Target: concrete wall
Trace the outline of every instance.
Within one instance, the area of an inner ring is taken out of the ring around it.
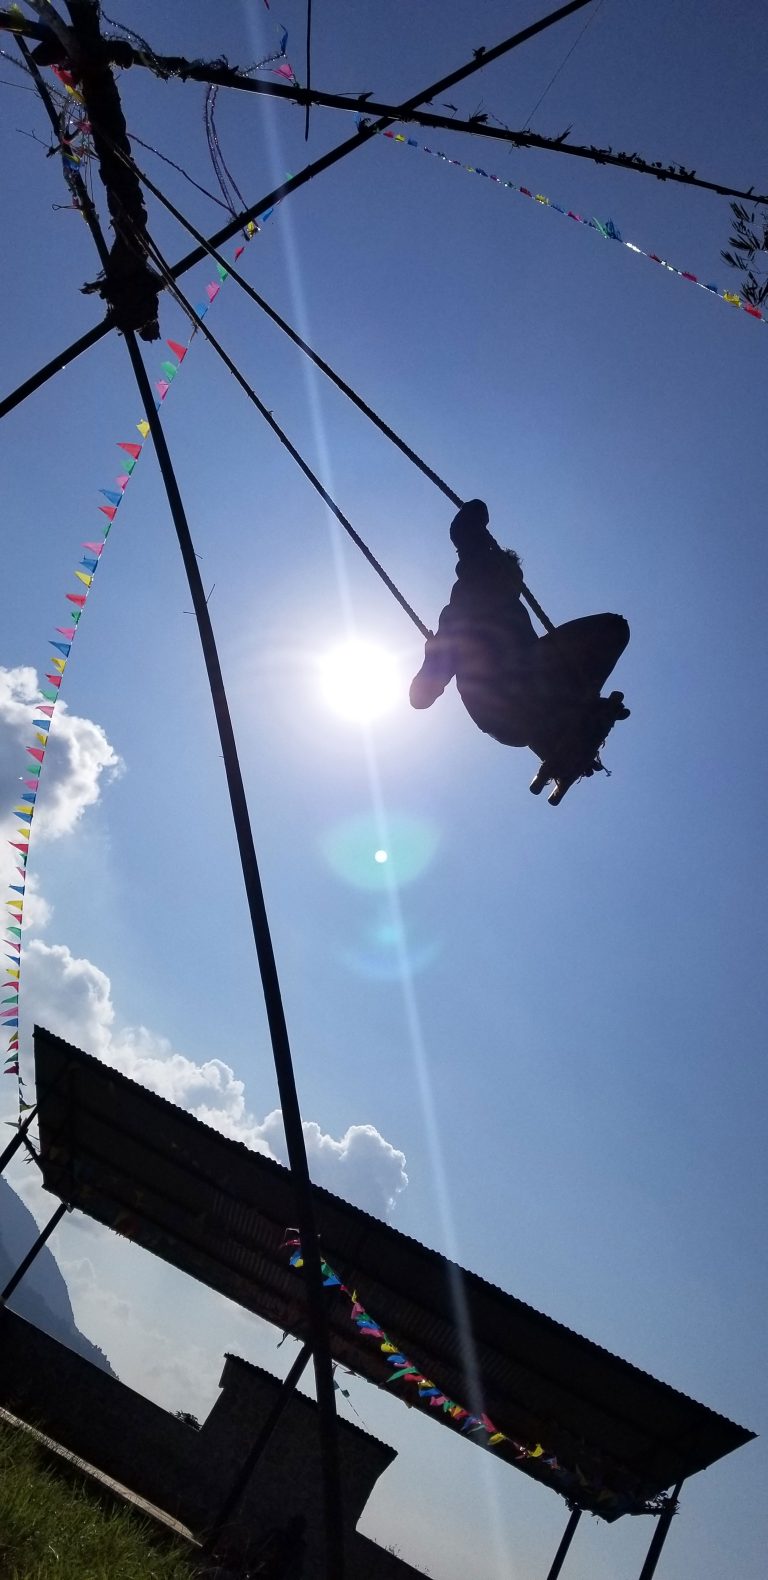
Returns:
[[[0,1404],[201,1535],[221,1506],[234,1477],[280,1390],[280,1382],[268,1373],[234,1356],[226,1356],[219,1398],[199,1431],[167,1413],[5,1308],[0,1308]],[[228,1535],[240,1550],[296,1515],[306,1520],[306,1557],[301,1580],[320,1580],[323,1520],[320,1451],[316,1404],[298,1393],[293,1395],[244,1495]],[[350,1423],[339,1420],[339,1444],[349,1571],[368,1580],[408,1580],[418,1572],[356,1532],[355,1528],[377,1480],[395,1457],[395,1451]]]
[[[5,1308],[0,1310],[0,1404],[98,1468],[186,1524],[191,1524],[188,1486],[199,1479],[199,1433]]]

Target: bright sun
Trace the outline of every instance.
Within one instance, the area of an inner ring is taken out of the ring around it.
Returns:
[[[366,642],[350,641],[323,656],[319,664],[321,690],[325,701],[339,716],[354,722],[366,722],[379,717],[394,707],[400,695],[401,683],[396,664],[392,656],[382,649]]]

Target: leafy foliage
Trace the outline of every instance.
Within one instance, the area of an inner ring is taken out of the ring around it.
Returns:
[[[730,206],[733,217],[733,233],[729,238],[729,250],[723,250],[720,255],[728,265],[743,274],[742,295],[752,306],[759,308],[768,300],[768,216],[765,212],[758,217],[755,211],[750,212],[741,202],[732,202]]]

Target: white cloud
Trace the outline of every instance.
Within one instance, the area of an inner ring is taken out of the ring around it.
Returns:
[[[109,978],[88,960],[76,958],[65,945],[49,945],[39,939],[31,939],[25,947],[23,991],[21,998],[21,1045],[30,1046],[32,1025],[38,1023],[100,1058],[108,1059],[114,1014]]]
[[[38,938],[27,945],[22,1013],[22,1046],[29,1044],[32,1025],[35,1021],[106,1062],[223,1133],[261,1153],[287,1162],[281,1112],[276,1109],[261,1120],[248,1110],[244,1084],[229,1065],[216,1058],[199,1064],[173,1049],[169,1041],[144,1027],[115,1029],[115,1014],[109,978],[92,962],[74,957],[65,945],[49,945]],[[354,1124],[337,1140],[313,1121],[306,1121],[304,1131],[313,1180],[380,1218],[390,1215],[408,1182],[405,1155],[386,1140],[372,1124]]]
[[[85,810],[99,801],[103,775],[114,776],[121,768],[121,762],[100,725],[69,713],[63,700],[58,703],[50,733],[41,782],[44,790],[34,816],[34,838],[53,840],[74,832]],[[12,812],[24,787],[22,782],[32,761],[25,748],[35,742],[32,723],[39,698],[39,680],[35,670],[28,666],[9,668],[0,666],[0,880],[14,882],[14,853],[6,843],[18,824]],[[31,879],[25,905],[25,927],[42,926],[50,919],[50,910]]]

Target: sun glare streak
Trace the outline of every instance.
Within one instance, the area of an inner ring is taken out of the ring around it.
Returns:
[[[384,871],[407,1028],[433,1173],[436,1185],[442,1232],[451,1263],[459,1261],[450,1189],[437,1117],[426,1045],[410,959],[404,918],[395,874],[388,863]],[[469,1387],[468,1407],[475,1413],[482,1413],[485,1409],[478,1362],[466,1296],[460,1276],[451,1270],[450,1278],[451,1294],[464,1367]],[[389,839],[385,806],[372,733],[363,723],[362,730],[374,815],[382,847],[377,856],[386,851]],[[484,1470],[485,1490],[489,1510],[498,1576],[506,1575],[508,1559],[499,1504],[489,1464]]]
[[[432,1167],[437,1188],[442,1231],[450,1258],[457,1262],[457,1247],[449,1185],[438,1125],[428,1061],[395,874],[390,863],[381,865],[388,879],[387,891],[395,939],[406,1022]],[[290,200],[280,207],[280,233],[284,244],[288,278],[300,333],[312,344],[300,263],[294,237]],[[464,1291],[459,1280],[454,1280],[452,1292],[455,1315],[471,1396],[468,1402],[474,1412],[483,1409],[477,1359]],[[319,375],[310,362],[303,361],[303,373],[319,457],[318,472],[331,497],[335,497],[333,471],[319,394]],[[330,512],[327,520],[346,641],[352,643],[359,641],[347,566],[342,549],[342,529]],[[379,850],[386,851],[389,843],[385,807],[369,716],[359,721],[363,742]],[[508,1574],[508,1561],[498,1500],[488,1464],[485,1485],[498,1577]],[[281,165],[276,118],[268,114],[265,119],[276,176]]]

